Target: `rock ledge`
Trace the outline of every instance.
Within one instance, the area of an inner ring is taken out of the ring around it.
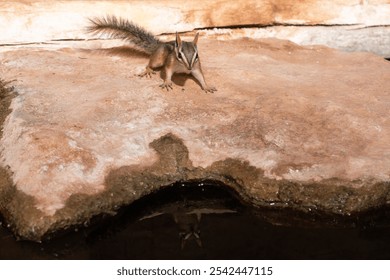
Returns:
[[[147,194],[178,181],[211,180],[221,182],[235,189],[243,199],[255,205],[287,206],[345,214],[385,205],[390,201],[390,121],[388,115],[390,104],[390,63],[379,57],[366,53],[346,53],[323,47],[301,47],[287,41],[273,40],[251,40],[217,41],[203,38],[200,47],[202,63],[207,81],[219,88],[216,94],[204,94],[194,80],[186,76],[176,76],[174,91],[164,92],[159,90],[160,76],[149,80],[136,77],[147,62],[146,58],[123,47],[99,49],[98,41],[94,50],[70,49],[47,50],[43,49],[22,49],[0,53],[3,80],[13,80],[18,96],[12,100],[12,111],[5,121],[1,143],[2,167],[8,167],[14,186],[0,186],[0,210],[21,237],[37,241],[49,232],[85,222],[95,215],[109,213]]]

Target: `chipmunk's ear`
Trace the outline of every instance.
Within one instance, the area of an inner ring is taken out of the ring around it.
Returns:
[[[199,33],[196,33],[195,38],[194,36],[193,44],[196,45],[197,45],[197,44]]]
[[[182,44],[182,42],[179,34],[176,32],[176,40],[175,45],[176,47],[180,47]]]

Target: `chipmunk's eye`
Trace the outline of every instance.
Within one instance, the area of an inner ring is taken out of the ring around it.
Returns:
[[[197,53],[196,52],[195,60],[196,62],[199,58],[199,57]]]
[[[182,56],[180,52],[178,54],[178,58],[181,59],[182,59]]]

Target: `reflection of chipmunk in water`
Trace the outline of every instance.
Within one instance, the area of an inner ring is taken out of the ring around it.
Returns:
[[[196,243],[197,243],[199,247],[202,247],[202,244],[200,236],[200,226],[199,226],[201,215],[200,213],[185,214],[177,213],[173,214],[173,215],[175,223],[178,225],[179,230],[179,234],[181,241],[181,249],[184,249],[186,242],[192,239],[194,239]]]
[[[201,240],[200,229],[200,221],[202,215],[206,215],[229,214],[236,213],[236,210],[232,210],[227,208],[198,208],[190,210],[176,205],[172,205],[164,208],[159,211],[151,213],[141,218],[140,220],[151,219],[159,216],[168,214],[172,216],[177,226],[179,233],[181,249],[185,249],[184,248],[187,242],[193,239],[199,247],[204,247]]]
[[[145,76],[149,77],[156,72],[152,70],[164,66],[165,78],[164,82],[160,87],[167,90],[172,89],[172,83],[171,78],[174,73],[182,73],[191,74],[201,85],[202,89],[206,92],[212,92],[216,91],[216,87],[211,87],[206,84],[199,59],[197,46],[198,36],[198,32],[195,36],[193,42],[186,42],[181,40],[180,36],[176,32],[176,40],[169,42],[162,42],[150,33],[142,28],[134,24],[129,21],[112,16],[98,19],[91,19],[91,24],[88,28],[89,32],[100,33],[105,33],[114,38],[127,40],[134,44],[136,48],[150,55],[149,63],[144,72],[139,76]]]

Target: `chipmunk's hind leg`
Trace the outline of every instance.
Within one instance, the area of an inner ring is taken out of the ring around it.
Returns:
[[[161,67],[164,66],[167,57],[170,51],[169,46],[165,45],[160,45],[156,50],[151,56],[149,60],[149,62],[144,72],[138,75],[141,77],[147,76],[145,77],[149,77],[157,73],[152,69],[156,69]]]

